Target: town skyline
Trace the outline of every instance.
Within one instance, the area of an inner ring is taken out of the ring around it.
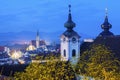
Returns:
[[[1,5],[0,6],[0,52],[0,80],[40,80],[82,80],[86,79],[93,80],[119,80],[120,76],[120,44],[119,46],[120,40],[120,33],[119,29],[120,23],[119,24],[120,15],[119,17],[120,10],[118,9],[120,1],[116,0],[117,2],[110,0],[111,1],[105,0],[65,0],[19,0],[0,0]]]

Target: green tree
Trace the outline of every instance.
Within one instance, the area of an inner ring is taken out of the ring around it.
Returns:
[[[45,60],[47,61],[43,63],[32,63],[26,68],[24,72],[16,72],[15,75],[14,79],[15,78],[17,80],[75,80],[75,74],[73,70],[69,61],[68,62],[64,62],[59,59],[57,59],[54,57],[47,57]]]
[[[98,80],[98,79],[102,80],[100,79],[105,80],[119,80],[117,79],[118,75],[120,78],[119,73],[120,75],[120,61],[116,58],[114,57],[113,53],[104,46],[102,45],[92,45],[91,49],[84,52],[81,56],[76,68],[77,73],[81,75],[93,77]]]

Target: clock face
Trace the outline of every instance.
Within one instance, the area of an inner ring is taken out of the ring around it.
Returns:
[[[64,43],[66,40],[66,38],[64,38],[63,41]]]
[[[72,42],[75,43],[76,42],[76,38],[72,38]]]

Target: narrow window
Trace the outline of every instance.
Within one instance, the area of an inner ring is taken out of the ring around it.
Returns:
[[[64,48],[64,57],[66,57],[66,50]]]
[[[74,48],[72,51],[72,57],[75,57],[76,55],[76,50]]]

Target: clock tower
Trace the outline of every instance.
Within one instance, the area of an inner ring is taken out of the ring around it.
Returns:
[[[69,61],[68,60],[73,62],[77,60],[80,56],[80,37],[77,32],[76,33],[73,29],[76,25],[72,20],[71,9],[71,5],[69,5],[69,8],[68,21],[63,25],[68,29],[62,34],[60,40],[61,38],[61,60],[65,61]]]

